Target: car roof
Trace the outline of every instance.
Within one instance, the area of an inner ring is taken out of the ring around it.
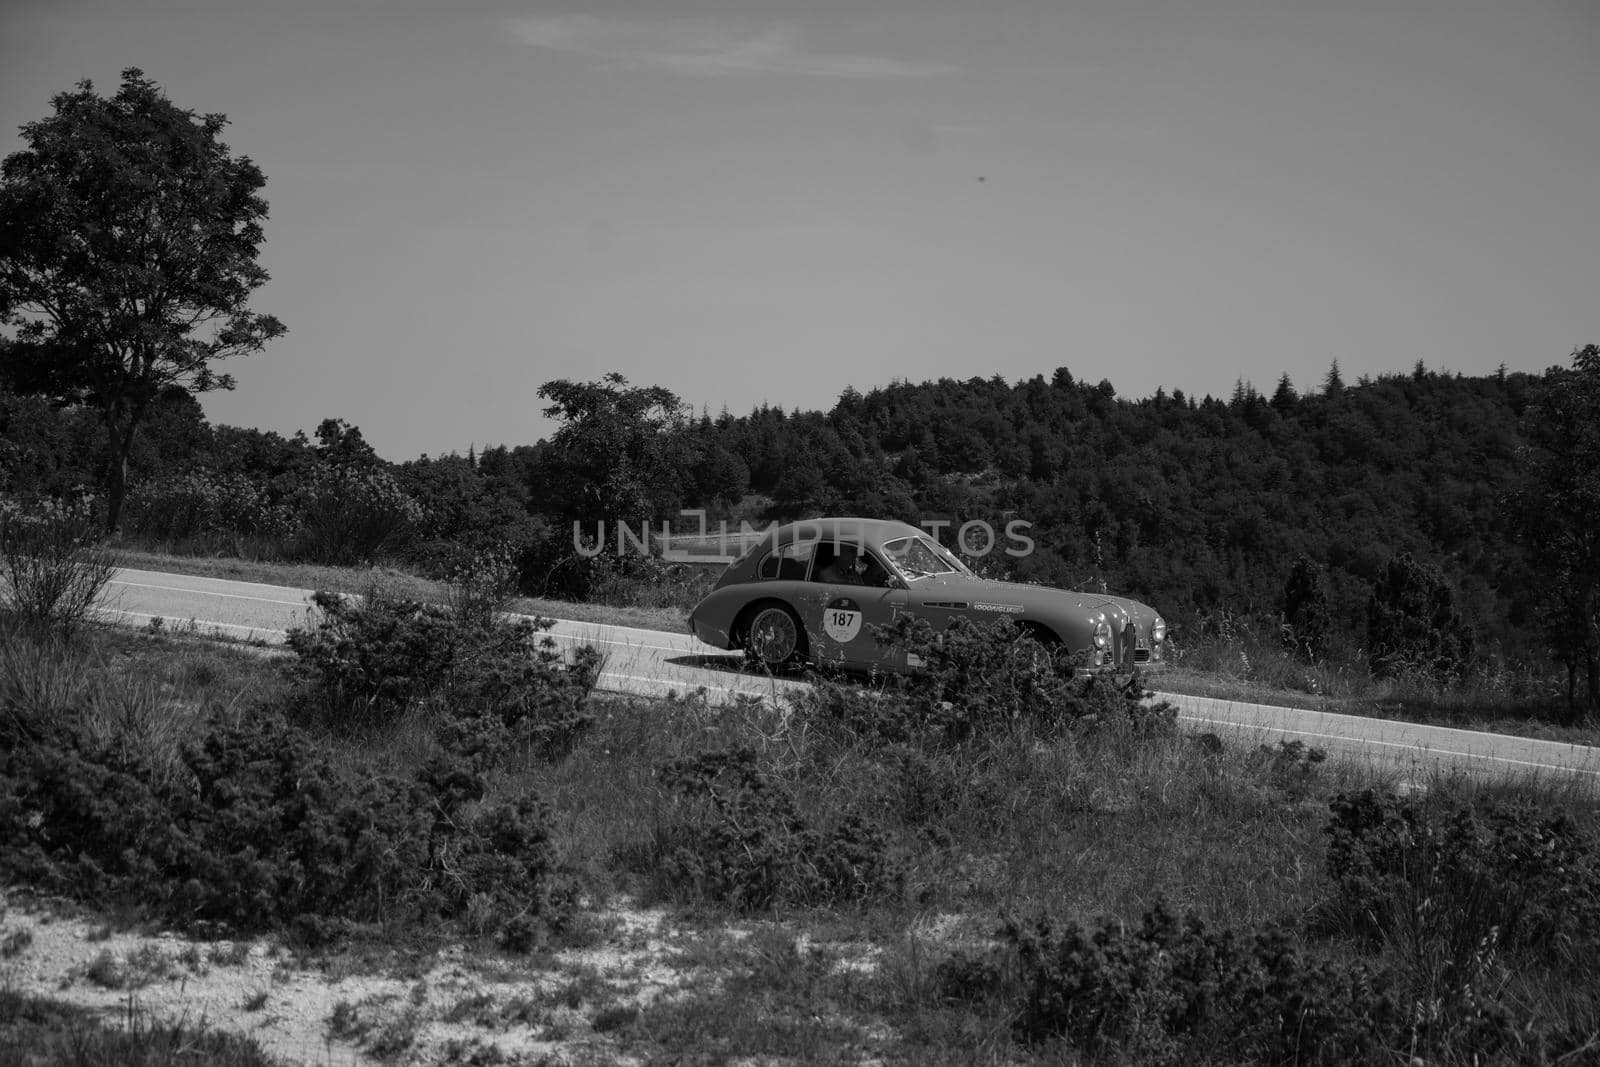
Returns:
[[[859,517],[823,517],[784,524],[772,532],[767,541],[779,545],[800,541],[857,541],[873,546],[901,537],[922,535],[924,531],[912,525],[896,520],[875,519]]]

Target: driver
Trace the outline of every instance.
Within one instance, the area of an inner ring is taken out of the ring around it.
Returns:
[[[862,584],[858,566],[858,550],[856,546],[847,544],[840,544],[832,560],[822,566],[818,571],[817,580],[834,584]]]

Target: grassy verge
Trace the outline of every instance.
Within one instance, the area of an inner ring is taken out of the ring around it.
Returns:
[[[110,1024],[93,1013],[59,1001],[20,994],[14,990],[0,989],[0,1062],[19,1064],[49,1064],[67,1067],[282,1067],[281,1062],[266,1055],[257,1045],[243,1037],[212,1031],[201,1025],[156,1020],[130,1003],[117,1024]]]
[[[1308,665],[1279,650],[1246,642],[1213,640],[1188,651],[1150,679],[1152,684],[1164,692],[1491,732],[1582,745],[1600,745],[1600,723],[1559,726],[1563,696],[1553,681],[1488,669],[1444,682],[1414,678],[1374,678],[1363,669],[1327,663]]]
[[[98,855],[132,911],[181,920],[172,900],[216,904],[210,880],[171,885],[180,850],[141,865],[142,836],[51,852],[63,834],[85,832],[54,813],[100,813],[73,783],[82,766],[124,790],[117,768],[132,768],[187,829],[161,848],[237,848],[236,839],[208,837],[213,817],[247,818],[240,796],[274,803],[277,762],[288,776],[275,834],[249,836],[248,863],[295,864],[294,887],[364,861],[398,888],[381,906],[334,925],[313,921],[321,908],[345,916],[343,890],[273,913],[269,932],[306,946],[349,944],[336,968],[371,966],[404,942],[409,996],[338,1001],[326,1029],[375,1053],[450,1059],[442,1032],[469,1021],[475,1034],[531,1030],[565,1057],[583,1060],[1194,1063],[1348,1061],[1351,1048],[1440,1063],[1581,1059],[1600,1019],[1600,871],[1591,834],[1600,801],[1547,784],[1431,781],[1425,800],[1395,799],[1384,775],[1326,763],[1299,745],[1262,746],[1246,733],[1193,738],[1168,730],[1145,704],[1067,677],[1022,672],[1016,645],[984,646],[911,695],[827,685],[793,708],[589,696],[581,729],[553,755],[491,730],[462,703],[504,708],[501,665],[479,677],[409,637],[391,643],[393,620],[380,620],[321,663],[322,690],[289,676],[284,662],[137,633],[90,633],[76,646],[9,641],[0,663],[0,704],[32,747],[26,789],[14,791],[0,873],[12,880]],[[265,847],[345,824],[365,835],[422,811],[440,812],[414,836],[335,860],[322,836],[291,856]],[[357,671],[421,655],[430,663],[399,697],[383,671],[382,702],[334,705],[374,678]],[[487,980],[440,995],[417,977],[431,957]],[[287,709],[299,709],[261,753],[235,727]],[[618,902],[679,925],[671,939],[613,918]],[[535,910],[491,892],[515,872],[542,900]],[[635,952],[626,975],[600,966],[606,952]],[[390,804],[386,779],[413,783],[408,804]],[[254,922],[259,904],[248,901],[216,922]],[[438,619],[415,633],[451,636]],[[206,861],[225,874],[235,852]]]

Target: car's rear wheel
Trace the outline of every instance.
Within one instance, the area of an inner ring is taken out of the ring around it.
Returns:
[[[803,660],[806,646],[804,633],[799,621],[791,609],[782,604],[770,603],[756,607],[745,630],[745,648],[758,663],[770,670],[778,670]]]

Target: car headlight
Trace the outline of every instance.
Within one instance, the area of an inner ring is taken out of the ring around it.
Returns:
[[[1160,643],[1164,641],[1167,633],[1167,626],[1164,620],[1158,616],[1152,628],[1152,641],[1155,643]]]
[[[1108,648],[1111,642],[1112,632],[1110,624],[1103,615],[1098,615],[1094,631],[1094,643],[1097,648],[1102,649]]]

